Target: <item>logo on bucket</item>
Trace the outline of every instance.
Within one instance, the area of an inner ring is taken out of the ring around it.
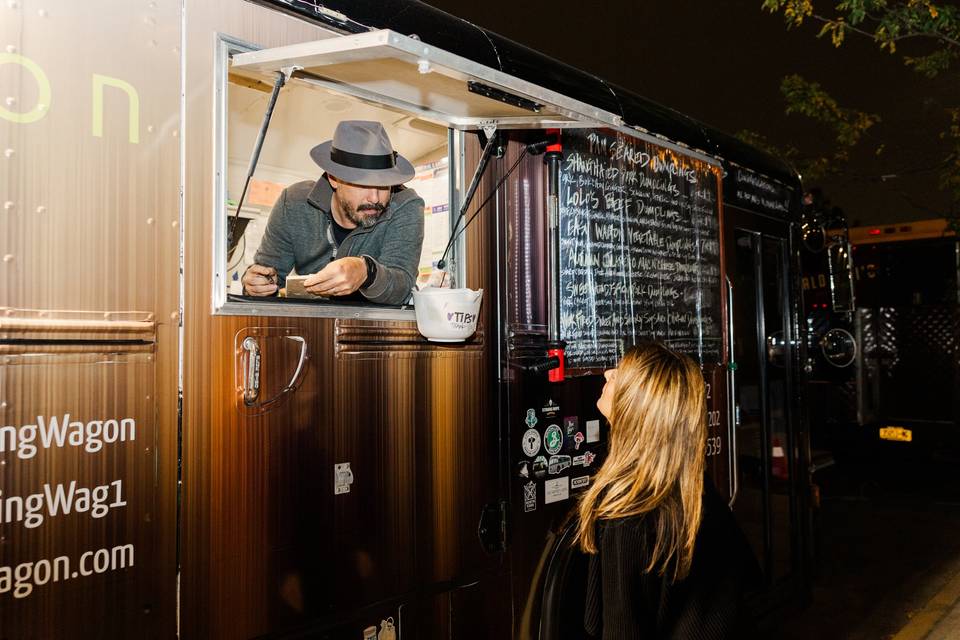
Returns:
[[[464,329],[475,324],[477,319],[477,314],[468,313],[460,311],[454,312],[447,312],[447,321],[453,325],[456,329]]]
[[[460,289],[447,289],[431,287],[413,292],[418,330],[430,341],[449,342],[462,341],[470,337],[476,330],[482,298],[482,290]]]

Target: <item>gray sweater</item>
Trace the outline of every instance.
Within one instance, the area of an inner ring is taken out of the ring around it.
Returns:
[[[330,206],[333,189],[324,177],[315,182],[307,181],[296,183],[284,189],[273,208],[260,245],[253,260],[258,264],[275,268],[279,277],[279,286],[283,288],[287,276],[294,266],[299,274],[314,274],[336,258],[368,256],[377,263],[376,276],[368,287],[359,290],[368,301],[383,304],[401,304],[409,298],[416,279],[423,238],[424,202],[413,189],[405,189],[393,194],[385,211],[371,227],[353,229],[338,248],[334,239]]]

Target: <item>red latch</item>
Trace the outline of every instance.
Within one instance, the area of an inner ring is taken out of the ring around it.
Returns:
[[[547,136],[555,136],[555,142],[546,148],[546,153],[562,153],[561,134],[561,129],[547,129]]]
[[[565,377],[565,362],[564,349],[562,348],[557,348],[549,349],[547,353],[548,357],[556,357],[558,360],[558,366],[548,371],[548,378],[550,382],[562,382]]]

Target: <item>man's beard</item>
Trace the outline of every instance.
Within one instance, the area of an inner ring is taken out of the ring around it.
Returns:
[[[379,203],[365,204],[360,205],[356,210],[351,207],[341,199],[340,202],[341,208],[346,218],[359,227],[366,228],[372,227],[377,221],[385,209],[384,205]]]

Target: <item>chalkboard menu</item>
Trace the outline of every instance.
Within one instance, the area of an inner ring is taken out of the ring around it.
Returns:
[[[721,360],[723,335],[721,319],[722,294],[718,199],[720,167],[611,130],[587,130],[566,130],[563,135],[564,156],[560,178],[560,296],[561,336],[567,343],[566,360],[569,368],[599,368],[614,365],[628,346],[644,340],[658,340],[706,364]]]
[[[784,184],[750,170],[732,164],[725,167],[725,171],[723,191],[725,202],[751,210],[758,211],[782,219],[790,219],[794,194],[793,190]]]

